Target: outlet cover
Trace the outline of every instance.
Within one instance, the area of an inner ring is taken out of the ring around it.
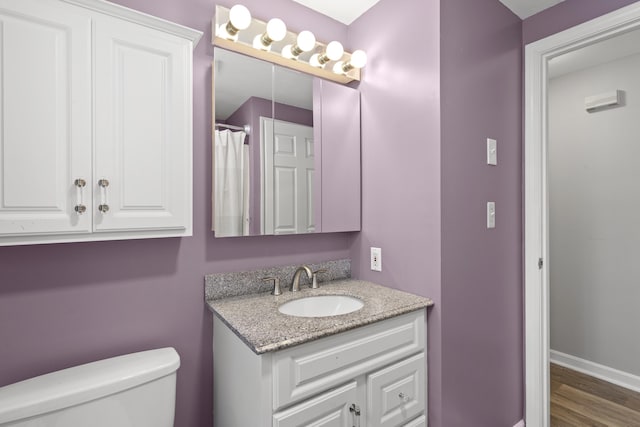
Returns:
[[[382,269],[381,248],[371,247],[370,250],[371,250],[370,255],[371,253],[371,270],[376,271],[382,271]]]

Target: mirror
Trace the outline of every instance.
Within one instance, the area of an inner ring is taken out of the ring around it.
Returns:
[[[291,234],[338,231],[355,231],[360,229],[360,125],[359,94],[357,90],[247,56],[215,47],[213,73],[214,112],[213,155],[213,227],[216,237]]]

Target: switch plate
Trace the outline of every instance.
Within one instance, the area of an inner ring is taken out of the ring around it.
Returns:
[[[491,229],[495,228],[495,219],[496,215],[495,202],[487,202],[487,229]]]
[[[381,249],[381,248],[372,247],[370,248],[371,260],[371,270],[376,271],[382,271]]]
[[[497,165],[497,141],[494,139],[487,138],[487,164],[490,165]]]

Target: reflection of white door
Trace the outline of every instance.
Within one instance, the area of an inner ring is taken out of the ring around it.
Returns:
[[[313,127],[261,117],[261,133],[263,152],[262,164],[263,200],[262,230],[263,234],[282,234],[309,233],[315,231],[313,200],[314,154]]]

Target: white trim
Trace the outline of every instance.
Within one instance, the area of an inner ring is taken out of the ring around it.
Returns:
[[[525,46],[525,144],[524,151],[525,183],[524,187],[525,219],[524,266],[525,290],[525,419],[529,426],[549,427],[549,376],[548,372],[549,352],[549,299],[548,218],[546,168],[547,138],[547,63],[552,58],[624,32],[640,27],[640,1],[631,5]],[[545,260],[541,271],[538,267],[538,258]]]
[[[550,361],[556,364],[573,370],[605,381],[625,388],[636,392],[640,392],[640,377],[632,374],[571,355],[559,352],[554,350],[550,350]]]
[[[147,14],[119,5],[103,0],[60,0],[69,3],[102,13],[130,21],[142,25],[181,37],[192,41],[193,47],[197,45],[203,33],[200,31]]]

